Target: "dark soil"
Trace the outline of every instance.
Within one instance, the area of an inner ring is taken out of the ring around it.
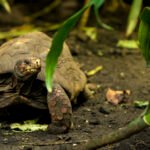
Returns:
[[[144,109],[134,107],[134,100],[149,100],[150,86],[150,70],[146,66],[143,57],[138,49],[132,49],[118,48],[116,44],[118,40],[124,38],[124,33],[121,31],[109,31],[98,29],[98,36],[97,43],[88,39],[84,40],[71,33],[67,41],[69,46],[75,59],[81,64],[82,69],[86,72],[93,69],[99,65],[103,65],[103,70],[88,78],[88,83],[93,83],[100,86],[96,90],[93,98],[85,101],[79,97],[79,101],[84,101],[78,105],[73,107],[73,120],[74,124],[72,129],[67,134],[57,135],[52,135],[44,131],[32,132],[29,133],[25,132],[15,132],[9,129],[9,124],[12,122],[19,122],[39,117],[42,123],[48,123],[50,120],[48,112],[44,112],[24,106],[13,106],[9,109],[0,111],[0,117],[1,123],[4,123],[0,130],[0,150],[65,150],[80,149],[78,145],[84,142],[85,140],[107,134],[114,130],[124,126],[142,113]],[[148,128],[137,134],[132,136],[127,139],[117,143],[106,146],[98,149],[102,150],[150,150],[150,129]],[[115,106],[107,102],[105,96],[108,88],[111,88],[115,90],[131,90],[131,95],[127,103],[121,104]],[[123,23],[119,21],[118,25],[115,26],[118,27]],[[103,56],[99,56],[99,52],[103,53]],[[113,19],[111,19],[113,23]]]

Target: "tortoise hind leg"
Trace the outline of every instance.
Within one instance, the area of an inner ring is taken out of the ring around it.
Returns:
[[[72,114],[72,110],[71,103],[68,96],[67,95],[62,87],[58,84],[54,84],[53,90],[52,93],[48,93],[47,102],[48,100],[48,106],[51,117],[51,119],[52,123],[48,126],[49,133],[55,134],[59,134],[68,132],[68,131],[71,126],[72,120],[71,122]]]
[[[83,93],[83,97],[84,95],[85,99],[89,99],[93,98],[93,94],[91,88],[92,90],[92,84],[87,83],[84,88]]]

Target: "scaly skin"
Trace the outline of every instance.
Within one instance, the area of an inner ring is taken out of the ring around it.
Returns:
[[[47,98],[48,102],[48,106],[51,116],[52,124],[49,125],[49,132],[55,134],[64,133],[68,131],[71,125],[72,110],[71,103],[67,95],[62,87],[58,84],[54,84],[53,90],[52,93],[48,93],[48,97]]]

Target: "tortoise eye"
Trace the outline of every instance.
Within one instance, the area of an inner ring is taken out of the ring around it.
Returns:
[[[24,63],[28,65],[31,63],[29,60],[24,60]]]

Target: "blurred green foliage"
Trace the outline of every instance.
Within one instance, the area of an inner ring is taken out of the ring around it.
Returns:
[[[127,37],[131,35],[135,28],[136,28],[140,12],[142,7],[142,2],[144,1],[140,0],[133,0],[130,11],[129,13],[127,26],[126,31],[126,35]]]
[[[144,57],[147,63],[147,66],[150,67],[150,7],[145,7],[142,13],[140,18],[141,20],[139,28],[138,37],[140,43],[140,47]],[[150,100],[147,107],[147,108],[145,112],[146,112],[143,117],[143,119],[146,125],[147,124],[149,127],[150,125]]]
[[[7,12],[10,13],[11,13],[11,8],[7,0],[0,0],[0,5],[2,5]]]

